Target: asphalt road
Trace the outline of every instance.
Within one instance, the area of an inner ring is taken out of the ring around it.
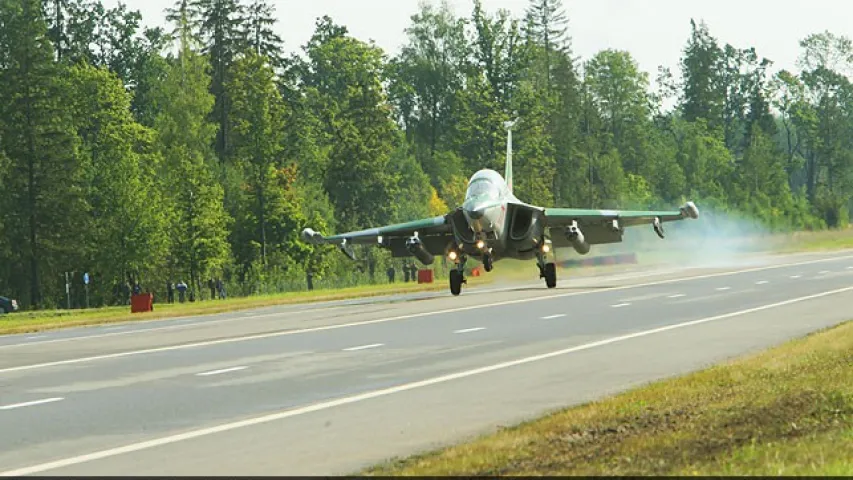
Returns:
[[[761,258],[736,268],[676,268],[563,280],[553,291],[538,283],[467,290],[459,298],[440,293],[267,309],[232,314],[4,337],[0,346],[0,473],[63,475],[260,475],[345,474],[396,455],[405,455],[457,441],[570,404],[582,402],[661,377],[682,373],[853,318],[853,253]]]

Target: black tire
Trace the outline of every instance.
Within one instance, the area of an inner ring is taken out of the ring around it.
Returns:
[[[486,272],[491,272],[493,269],[493,260],[491,256],[488,255],[484,256],[483,261],[484,268]]]
[[[545,274],[546,284],[548,288],[555,288],[557,283],[556,274],[556,263],[547,263],[545,266]]]
[[[462,272],[454,269],[450,271],[449,279],[450,283],[450,288],[451,292],[454,296],[458,296],[461,292],[461,289],[463,277]]]

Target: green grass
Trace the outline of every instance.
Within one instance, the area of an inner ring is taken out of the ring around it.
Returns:
[[[483,437],[475,441],[407,459],[392,461],[360,473],[371,475],[853,475],[853,322],[821,332],[767,351],[689,375],[651,384],[613,397],[572,408]]]
[[[193,302],[171,304],[155,303],[153,312],[131,314],[129,306],[100,308],[85,310],[58,310],[27,312],[20,312],[0,317],[0,334],[27,333],[73,327],[132,321],[142,321],[158,319],[212,314],[281,305],[327,301],[416,292],[439,291],[447,289],[446,283],[442,278],[431,284],[406,283],[362,286],[331,290],[319,290],[287,293],[272,295],[232,298],[224,300]],[[473,286],[487,283],[490,279],[483,277],[469,279],[469,285]]]
[[[779,236],[773,239],[772,245],[776,251],[784,253],[802,251],[826,251],[853,248],[853,228],[815,232],[799,232],[785,236]]]

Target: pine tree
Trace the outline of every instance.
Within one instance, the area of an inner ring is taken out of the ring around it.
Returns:
[[[685,120],[694,121],[701,118],[706,120],[712,129],[721,127],[725,98],[725,86],[720,82],[721,64],[723,53],[717,43],[716,39],[710,35],[707,25],[703,23],[697,25],[695,21],[691,20],[691,36],[685,49],[681,62],[683,82],[683,97],[681,107]]]
[[[229,261],[230,251],[227,237],[231,222],[223,204],[223,188],[217,181],[214,168],[216,164],[212,146],[216,133],[216,124],[207,120],[215,102],[209,91],[210,80],[209,65],[205,58],[191,50],[191,41],[187,28],[182,28],[185,33],[180,42],[180,52],[168,71],[155,96],[160,113],[155,121],[155,128],[158,133],[158,149],[163,158],[162,187],[168,194],[166,198],[171,222],[171,261],[176,275],[189,275],[191,285],[200,291],[202,278],[221,273]],[[186,26],[186,16],[180,21]]]
[[[256,54],[266,57],[271,65],[275,68],[280,68],[284,67],[283,41],[279,35],[274,32],[273,27],[276,22],[274,6],[264,0],[253,0],[246,10],[246,17],[243,26],[244,30],[243,34],[246,40],[247,47]]]
[[[59,272],[72,269],[82,247],[81,216],[84,209],[80,186],[81,172],[76,151],[76,141],[71,122],[71,110],[67,108],[70,89],[60,66],[54,64],[54,56],[40,2],[36,0],[0,1],[0,51],[5,60],[0,76],[0,147],[8,158],[10,164],[3,195],[7,201],[0,221],[5,224],[7,238],[19,253],[10,260],[18,288],[13,293],[18,294],[24,303],[42,308],[51,300],[48,296],[59,292],[44,287],[55,284],[53,276]]]
[[[530,0],[526,13],[527,35],[532,41],[543,49],[544,71],[546,79],[547,90],[550,94],[554,72],[553,67],[556,63],[555,54],[564,54],[568,52],[570,39],[568,35],[568,22],[561,0]]]
[[[215,144],[217,156],[224,162],[231,152],[230,138],[231,134],[230,111],[230,99],[225,86],[230,77],[230,69],[237,55],[245,49],[245,7],[237,0],[191,0],[189,9],[193,11],[192,16],[195,20],[195,31],[199,32],[203,43],[202,53],[209,57],[212,67],[212,76],[211,91],[215,99],[213,117],[219,126]]]

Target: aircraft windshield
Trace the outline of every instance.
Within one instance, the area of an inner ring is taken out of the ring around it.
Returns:
[[[492,200],[496,200],[498,197],[498,190],[496,186],[487,180],[478,180],[471,183],[468,188],[466,196],[469,198],[482,197]]]

